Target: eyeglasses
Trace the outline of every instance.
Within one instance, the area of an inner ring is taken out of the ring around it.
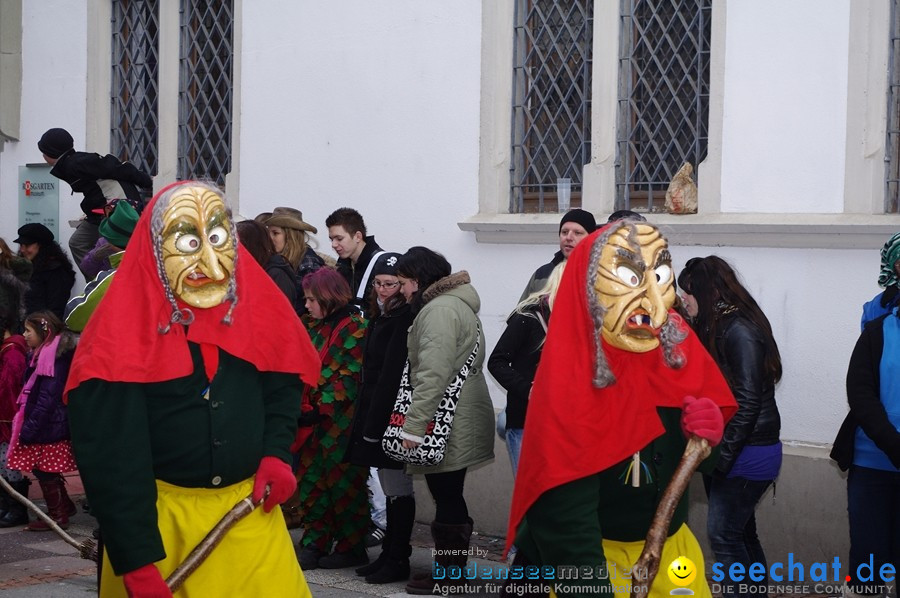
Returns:
[[[393,289],[399,286],[399,282],[383,282],[376,280],[371,285],[376,288],[381,288],[389,290]]]

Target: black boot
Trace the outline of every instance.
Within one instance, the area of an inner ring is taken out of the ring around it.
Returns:
[[[441,567],[446,571],[449,567],[465,568],[468,559],[467,554],[470,544],[470,540],[473,528],[473,520],[469,518],[466,524],[449,524],[432,522],[431,529],[436,551],[435,564]],[[438,586],[446,586],[449,581],[446,574],[440,579],[434,579],[430,570],[428,574],[416,576],[406,585],[407,593],[415,595],[432,595]]]
[[[380,584],[409,580],[410,566],[409,559],[412,552],[410,540],[415,521],[415,500],[413,496],[400,496],[388,498],[388,533],[383,544],[384,548],[382,554],[385,558],[380,568],[365,577],[365,582],[373,584]]]
[[[383,565],[388,556],[388,548],[390,545],[392,533],[391,526],[392,510],[393,510],[391,497],[387,497],[386,507],[387,525],[381,545],[381,551],[378,557],[373,561],[354,570],[357,576],[366,577],[378,571]]]
[[[28,517],[27,508],[21,503],[10,495],[7,495],[7,510],[0,519],[0,528],[7,528],[28,524]],[[25,478],[16,482],[10,482],[10,484],[16,492],[27,498],[28,493],[28,489],[31,483],[29,479]]]

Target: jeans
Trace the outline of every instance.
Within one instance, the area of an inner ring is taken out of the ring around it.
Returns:
[[[383,530],[386,529],[387,524],[386,505],[386,498],[379,479],[377,468],[370,468],[369,476],[367,480],[367,484],[369,492],[370,516],[374,525]]]
[[[848,584],[854,592],[862,594],[882,594],[886,593],[878,572],[883,564],[892,563],[896,572],[900,569],[900,473],[851,465],[848,477],[848,509],[850,533],[850,575],[852,579]],[[868,576],[870,560],[872,560],[872,580],[867,582],[857,579],[857,569],[862,564],[866,564],[861,573]],[[896,587],[896,580],[887,583]]]
[[[767,561],[757,534],[755,512],[757,504],[773,480],[758,481],[741,478],[715,478],[704,476],[709,505],[707,527],[711,547],[717,561],[723,564],[723,568],[726,573],[733,563],[741,563],[747,571],[752,563],[761,563],[767,572],[768,568]],[[722,598],[734,598],[745,595],[757,598],[767,595],[765,590],[742,595],[738,593],[738,584],[730,582],[727,578],[722,582]],[[741,584],[757,584],[762,587],[767,584],[767,578],[757,582],[745,577]]]
[[[523,434],[524,430],[520,428],[508,428],[506,431],[505,438],[512,468],[514,478],[515,478],[518,466],[519,458],[521,450]]]

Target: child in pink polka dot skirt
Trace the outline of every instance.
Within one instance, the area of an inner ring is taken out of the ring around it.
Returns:
[[[17,401],[18,410],[13,421],[12,436],[7,455],[7,468],[32,472],[39,482],[51,517],[64,529],[68,527],[68,518],[76,513],[76,508],[66,492],[62,473],[74,471],[76,466],[71,447],[67,413],[62,396],[75,346],[74,336],[65,329],[60,319],[50,311],[32,313],[26,318],[24,338],[32,351],[26,371],[26,383]],[[50,528],[40,520],[30,522],[26,529],[32,531],[45,531]]]

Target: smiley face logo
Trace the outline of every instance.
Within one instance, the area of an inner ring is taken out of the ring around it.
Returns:
[[[667,573],[670,580],[674,585],[684,587],[692,583],[696,579],[697,571],[695,564],[688,558],[684,556],[680,556],[671,562],[667,569]]]

